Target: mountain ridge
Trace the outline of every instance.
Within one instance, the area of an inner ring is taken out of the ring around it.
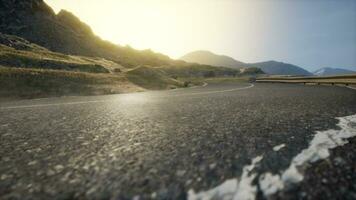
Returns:
[[[325,68],[321,68],[313,72],[314,75],[319,76],[324,76],[339,75],[352,74],[356,74],[356,71],[349,70],[345,69],[339,68],[323,67]]]
[[[296,75],[309,76],[313,74],[306,70],[301,67],[288,63],[277,61],[271,60],[269,61],[253,63],[248,63],[247,66],[251,67],[255,67],[259,68],[263,71],[268,74],[275,75]]]
[[[203,64],[207,64],[215,66],[222,66],[235,68],[239,69],[245,67],[255,67],[259,68],[263,71],[268,74],[279,75],[302,75],[307,76],[312,75],[311,73],[301,67],[291,64],[272,60],[263,62],[251,63],[245,63],[237,60],[231,57],[224,55],[218,55],[213,53],[209,51],[200,50],[198,51],[194,51],[186,54],[179,59],[189,62],[193,62]],[[234,63],[232,66],[226,63]]]
[[[199,63],[202,64],[207,64],[215,66],[222,66],[234,68],[239,69],[241,69],[245,63],[238,61],[228,56],[222,55],[218,55],[213,53],[209,51],[203,50],[197,50],[199,51],[194,51],[187,54],[181,57],[180,59],[185,61],[188,62],[195,62],[197,56],[200,61]],[[196,58],[194,59],[190,59],[194,57]]]

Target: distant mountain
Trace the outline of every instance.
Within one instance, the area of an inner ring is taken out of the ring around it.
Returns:
[[[311,73],[304,69],[298,66],[292,64],[274,61],[265,61],[267,62],[251,63],[247,64],[247,66],[252,67],[257,67],[259,68],[267,74],[276,75],[300,75],[307,76],[312,75]]]
[[[246,63],[238,61],[231,57],[223,55],[217,55],[211,52],[207,51],[196,51],[187,54],[180,58],[180,59],[185,61],[216,66],[222,66],[234,68],[255,67],[259,68],[263,71],[268,74],[279,75],[312,75],[311,73],[302,68],[298,66],[286,63],[274,61],[261,62],[257,63]]]
[[[246,64],[244,63],[236,60],[228,56],[215,54],[209,51],[195,51],[187,54],[181,57],[180,60],[185,60],[183,61],[189,62],[203,64],[215,66],[222,66],[239,69],[243,67]]]
[[[337,75],[352,74],[356,74],[356,71],[354,71],[338,68],[332,68],[324,67],[326,68],[322,68],[313,72],[314,75],[319,76],[328,76]]]

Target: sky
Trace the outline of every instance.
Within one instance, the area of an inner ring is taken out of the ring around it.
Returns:
[[[224,54],[243,62],[257,62],[269,60],[283,61],[301,66],[310,71],[325,67],[340,67],[356,71],[356,0],[350,0],[210,0],[74,0],[45,0],[57,13],[61,8],[70,11],[91,27],[95,33],[103,39],[122,45],[129,45],[137,49],[150,49],[167,55],[176,59],[194,50],[208,50],[218,54]]]

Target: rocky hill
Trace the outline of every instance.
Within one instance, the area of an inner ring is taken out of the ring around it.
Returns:
[[[258,69],[242,73],[236,69],[191,63],[171,59],[167,56],[148,50],[139,51],[132,48],[113,44],[96,36],[89,26],[84,23],[70,12],[63,10],[57,14],[42,0],[0,0],[0,86],[0,96],[28,96],[32,97],[74,94],[101,94],[140,91],[146,89],[164,89],[189,86],[190,80],[217,77],[231,77],[261,73]]]
[[[35,43],[54,51],[69,54],[101,57],[112,60],[127,67],[134,67],[142,64],[155,66],[160,65],[174,64],[174,62],[166,56],[161,54],[155,53],[149,50],[143,51],[135,50],[129,47],[124,47],[110,43],[101,39],[95,35],[89,26],[82,22],[74,15],[68,11],[62,10],[56,15],[52,9],[42,0],[0,0],[0,32],[12,35],[17,35],[33,43]]]
[[[140,65],[132,68],[123,66],[113,61],[103,58],[86,56],[72,55],[55,52],[17,36],[4,34],[0,33],[0,100],[4,97],[9,98],[26,97],[30,98],[41,97],[69,95],[89,95],[119,93],[138,91],[142,91],[146,89],[165,89],[189,86],[190,80],[198,78],[223,77],[231,77],[239,75],[247,75],[237,70],[228,68],[186,63],[177,61],[177,65],[168,65],[156,66]],[[195,81],[196,84],[202,84],[198,81]]]

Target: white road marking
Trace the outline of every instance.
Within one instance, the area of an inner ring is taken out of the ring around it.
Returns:
[[[204,83],[202,86],[195,86],[189,88],[194,88],[205,87],[209,84],[205,82]]]
[[[168,91],[168,92],[181,91],[179,90],[190,89],[202,87],[205,87],[209,84],[205,82],[204,83],[202,86],[197,85],[199,86],[195,86],[186,88],[177,88],[169,90]]]
[[[112,99],[109,100],[100,100],[84,101],[70,102],[60,103],[46,104],[42,104],[26,105],[16,106],[0,107],[0,110],[9,109],[31,108],[46,107],[54,106],[69,105],[88,104],[92,103],[96,103],[111,102],[116,101]],[[220,93],[229,92],[246,89],[254,87],[253,83],[249,86],[241,88],[237,88],[225,90],[213,91],[202,92],[192,93],[180,94],[172,95],[160,96],[163,97],[168,97],[185,96],[196,95],[209,94]],[[129,94],[123,94],[126,95],[131,95]],[[203,86],[204,87],[207,85]]]
[[[303,180],[302,170],[306,163],[313,163],[319,160],[329,158],[329,150],[348,143],[347,139],[351,138],[356,136],[356,115],[349,116],[337,118],[339,121],[338,125],[342,130],[334,130],[318,131],[310,143],[310,146],[293,158],[289,168],[285,170],[282,174],[273,174],[269,172],[264,173],[259,176],[258,183],[260,189],[267,198],[277,192],[282,190],[291,184],[296,184]],[[248,165],[243,168],[243,171],[240,182],[237,178],[227,180],[216,187],[209,190],[196,193],[192,189],[188,193],[188,200],[212,200],[216,199],[233,200],[254,200],[256,197],[257,189],[257,185],[253,185],[253,181],[257,177],[257,173],[251,173],[257,163],[262,159],[262,155],[254,159],[251,165]],[[286,145],[283,144],[275,146],[280,148]]]
[[[253,159],[251,164],[244,166],[240,181],[236,178],[227,180],[220,185],[214,188],[207,191],[203,191],[196,193],[191,189],[188,193],[188,200],[212,200],[216,199],[233,200],[254,200],[257,192],[257,186],[251,184],[255,178],[257,174],[251,173],[255,167],[257,163],[259,163],[263,158],[263,156],[258,156]]]
[[[356,87],[349,86],[343,85],[336,85],[336,86],[349,88],[350,89],[356,90]]]
[[[259,182],[262,191],[266,197],[267,197],[283,189],[287,186],[298,183],[303,180],[303,172],[301,168],[307,163],[311,163],[328,158],[330,154],[328,149],[333,149],[337,147],[348,143],[348,139],[356,136],[356,115],[352,115],[350,116],[342,117],[338,118],[340,123],[336,124],[342,129],[338,130],[333,129],[324,131],[317,131],[312,140],[309,147],[303,150],[303,151],[293,158],[288,169],[287,169],[280,175],[273,175],[268,172],[262,175]]]
[[[355,87],[347,86],[346,87],[350,89],[356,90],[356,88]]]
[[[251,88],[255,86],[254,84],[250,84],[249,86],[241,88],[237,88],[225,90],[213,91],[202,92],[192,93],[181,94],[173,95],[166,96],[166,97],[173,96],[187,96],[194,95],[209,94],[221,93],[228,92],[236,91],[241,90],[247,89]]]

